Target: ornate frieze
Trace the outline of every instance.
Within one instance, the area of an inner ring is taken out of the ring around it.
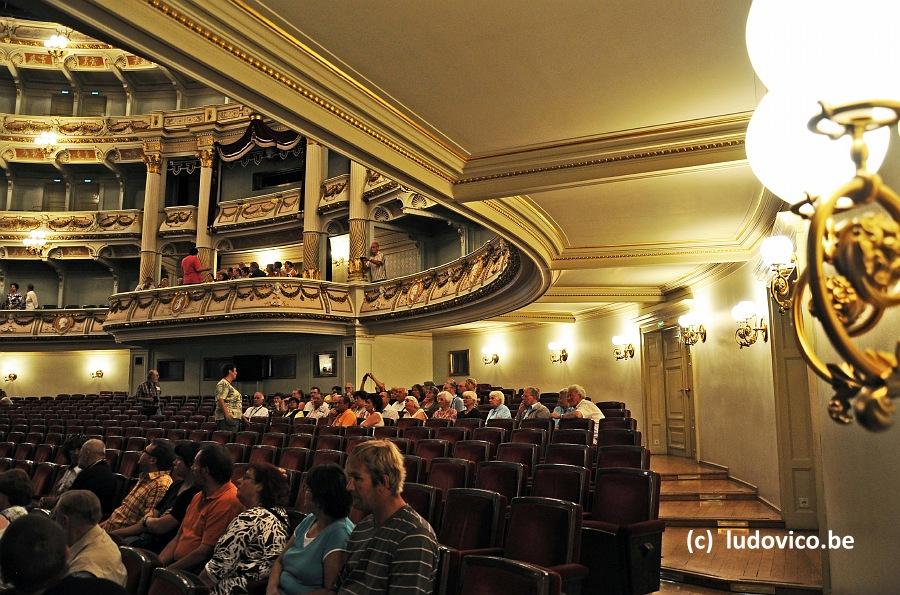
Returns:
[[[103,330],[102,326],[107,316],[107,308],[81,309],[18,311],[0,310],[0,342],[9,341],[24,341],[64,339],[81,339],[88,337],[103,339],[111,339],[108,333]]]
[[[280,223],[297,219],[300,212],[300,189],[292,189],[287,191],[220,203],[216,219],[213,226],[216,231],[221,231],[246,227],[257,227],[261,225]]]
[[[160,236],[185,235],[193,236],[196,232],[197,226],[196,211],[197,213],[197,206],[178,206],[164,208],[164,216],[160,224],[159,232]]]
[[[49,242],[94,237],[131,237],[140,235],[142,213],[137,210],[120,210],[116,211],[73,211],[34,213],[0,212],[0,232],[4,239],[17,239],[19,234],[24,238],[29,232],[44,228],[47,232]]]

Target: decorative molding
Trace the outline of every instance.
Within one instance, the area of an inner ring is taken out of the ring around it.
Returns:
[[[102,324],[107,319],[108,311],[105,307],[95,309],[79,309],[16,311],[0,310],[0,344],[9,341],[43,341],[66,340],[82,340],[86,339],[111,341],[112,337],[102,329]]]
[[[300,189],[296,188],[289,190],[263,195],[228,201],[220,203],[213,228],[217,233],[229,230],[245,228],[259,228],[263,226],[295,221],[299,223],[300,207]]]
[[[661,288],[642,286],[621,287],[599,286],[580,287],[552,286],[537,302],[547,303],[586,303],[616,301],[641,302],[659,302],[665,299],[664,292]]]

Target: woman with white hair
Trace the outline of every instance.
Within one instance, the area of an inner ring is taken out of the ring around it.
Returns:
[[[474,418],[481,418],[481,413],[477,407],[478,399],[476,391],[464,391],[462,397],[464,405],[464,410],[457,414],[457,419]]]
[[[489,394],[489,401],[491,408],[487,415],[486,420],[497,419],[512,419],[511,413],[508,407],[504,403],[505,397],[502,391],[491,391]]]
[[[434,413],[432,417],[434,419],[441,419],[453,421],[457,419],[458,412],[451,407],[452,395],[446,391],[442,391],[438,393],[437,398],[438,409]]]
[[[405,408],[401,413],[401,417],[406,418],[414,418],[422,420],[423,422],[427,420],[427,416],[423,410],[419,406],[418,399],[409,395],[405,400]]]

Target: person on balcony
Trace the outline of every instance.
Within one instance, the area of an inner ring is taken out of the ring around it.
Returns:
[[[202,283],[204,279],[202,274],[211,270],[210,268],[202,268],[202,264],[198,256],[199,252],[195,246],[189,250],[189,254],[182,259],[181,266],[183,275],[182,284],[195,284]]]
[[[385,264],[385,257],[379,246],[378,241],[373,241],[370,247],[370,256],[362,256],[362,263],[364,268],[367,272],[369,281],[372,282],[382,281],[386,279]]]
[[[24,309],[25,306],[23,297],[19,291],[19,287],[18,283],[11,283],[10,286],[5,305],[5,309],[14,310],[19,310]]]
[[[288,277],[298,277],[300,276],[298,272],[294,267],[293,263],[290,261],[285,261],[284,265],[283,276]]]
[[[135,288],[135,291],[139,291],[148,290],[156,288],[156,284],[153,282],[153,278],[150,276],[146,276],[143,282],[138,284]]]
[[[255,278],[266,277],[266,273],[260,270],[259,265],[257,262],[254,261],[250,263],[249,272],[245,277],[251,278]]]
[[[30,283],[27,287],[27,290],[24,301],[26,311],[27,310],[34,310],[39,307],[38,298],[34,289],[34,285]]]

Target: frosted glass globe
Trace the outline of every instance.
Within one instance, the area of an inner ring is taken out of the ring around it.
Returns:
[[[756,308],[754,303],[750,301],[741,301],[732,309],[731,314],[735,321],[742,322],[756,315]]]
[[[782,235],[765,238],[760,246],[760,251],[763,262],[765,266],[770,267],[774,265],[784,265],[790,263],[794,250],[793,244],[790,238]]]
[[[753,115],[747,128],[745,148],[750,165],[757,178],[774,194],[790,204],[801,202],[806,191],[815,196],[826,196],[854,177],[855,171],[850,152],[851,140],[847,135],[836,140],[808,131],[807,123],[820,109],[811,96],[792,92],[770,91],[762,100]],[[864,135],[869,148],[868,171],[876,172],[884,160],[888,147],[890,132],[886,126]]]
[[[896,23],[900,15],[900,2],[880,0],[856,0],[852,3],[845,0],[754,0],[749,13],[746,28],[746,43],[750,60],[757,75],[769,91],[776,90],[802,89],[818,99],[833,104],[875,99],[900,98],[900,53],[896,49]]]

